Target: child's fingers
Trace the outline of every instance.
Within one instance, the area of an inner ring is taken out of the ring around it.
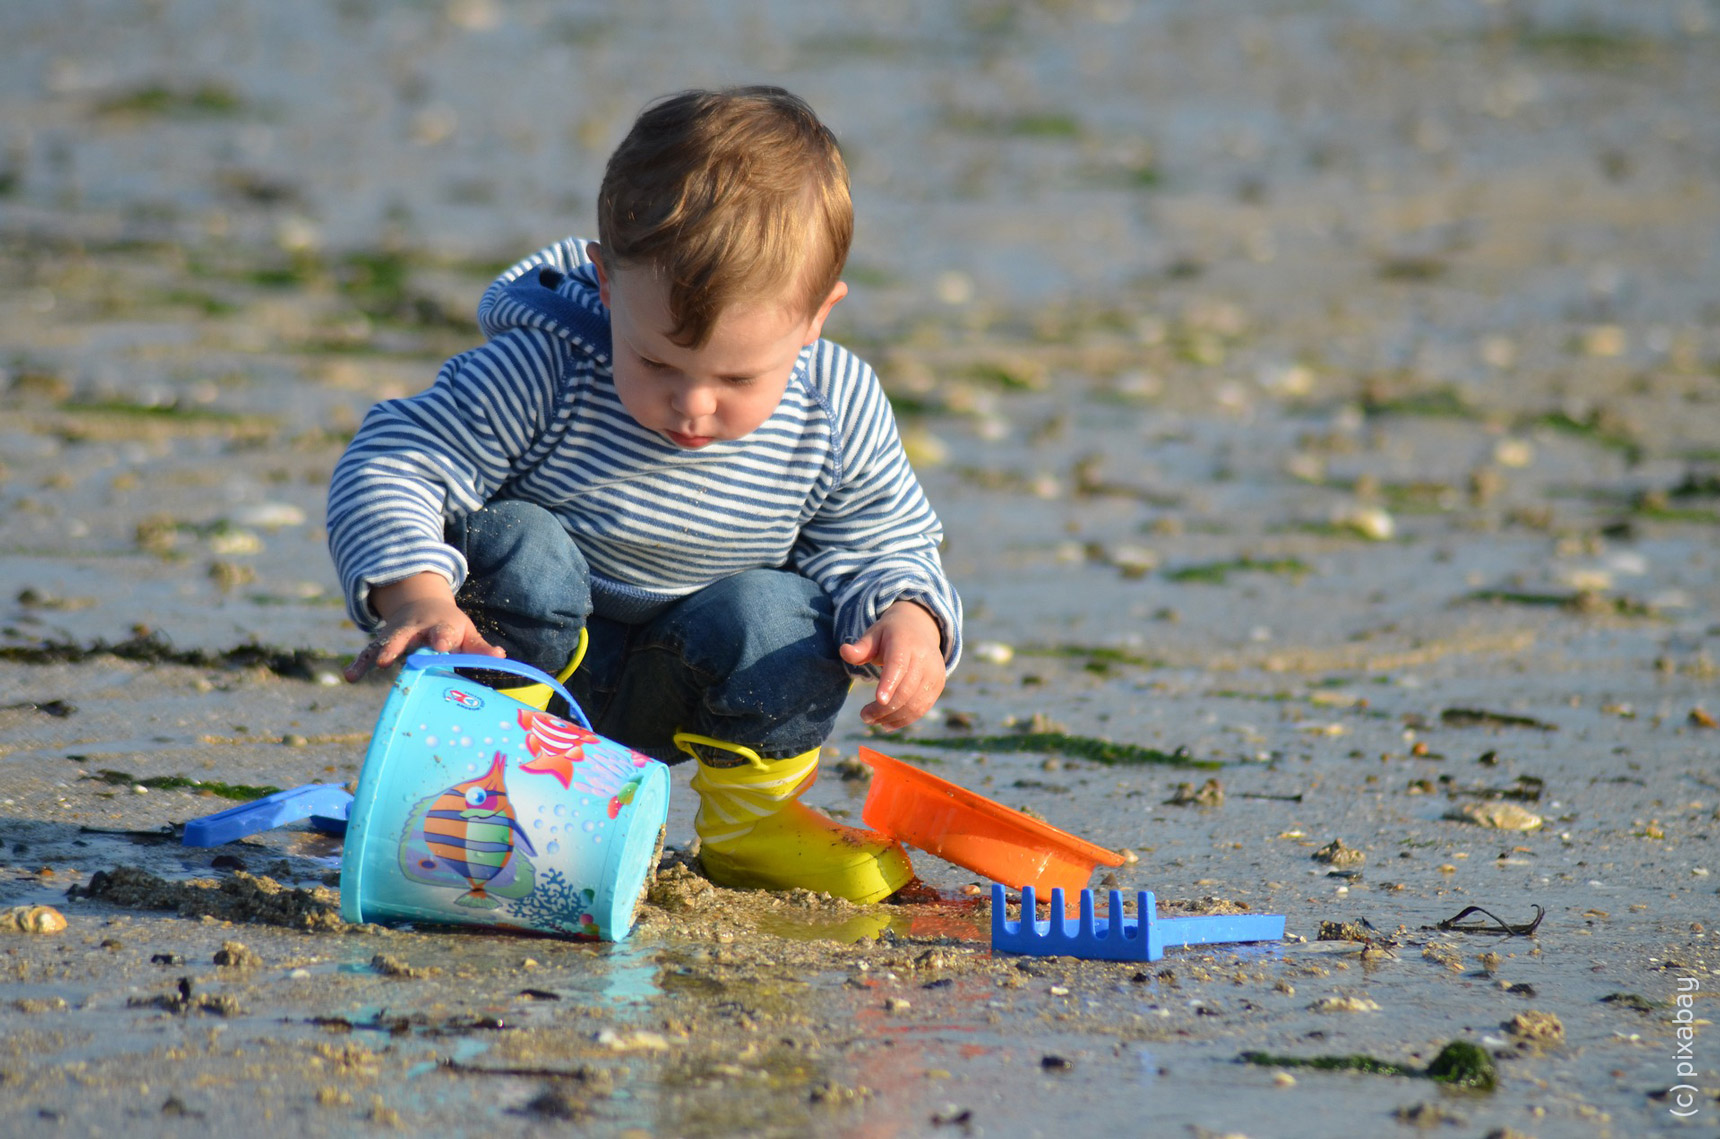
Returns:
[[[932,707],[942,689],[943,672],[940,660],[936,667],[910,653],[887,657],[875,700],[861,711],[863,722],[889,730],[905,727],[919,719]]]
[[[845,662],[851,665],[858,666],[873,662],[877,651],[877,638],[869,632],[855,641],[839,646],[839,654]]]
[[[506,656],[505,650],[492,644],[473,628],[467,632],[462,642],[453,651],[486,655],[497,657],[502,657]]]

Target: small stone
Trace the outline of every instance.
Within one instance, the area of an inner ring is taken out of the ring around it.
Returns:
[[[997,665],[1007,665],[1013,660],[1014,652],[1013,647],[1005,643],[994,641],[982,641],[972,647],[970,653],[977,659],[986,663]]]
[[[1447,819],[1472,822],[1482,826],[1496,829],[1520,831],[1533,831],[1543,826],[1544,819],[1514,803],[1496,801],[1467,803],[1445,815]]]
[[[1425,1102],[1420,1102],[1398,1108],[1392,1113],[1400,1122],[1421,1128],[1432,1128],[1447,1124],[1460,1125],[1464,1122],[1463,1118],[1436,1104]]]
[[[1605,324],[1588,327],[1581,335],[1581,350],[1586,355],[1598,358],[1614,358],[1623,354],[1627,344],[1627,337],[1624,329],[1617,325]]]
[[[1508,1034],[1518,1039],[1520,1046],[1541,1048],[1562,1045],[1565,1039],[1564,1026],[1557,1016],[1549,1012],[1530,1010],[1516,1014],[1503,1026]]]
[[[0,913],[0,932],[27,934],[55,934],[65,931],[68,927],[67,919],[56,909],[43,905],[13,907]]]
[[[223,942],[213,958],[213,963],[218,966],[230,968],[251,968],[263,965],[263,957],[240,942],[230,940]]]
[[[571,1121],[584,1119],[591,1114],[592,1109],[586,1102],[576,1096],[568,1089],[558,1085],[547,1088],[525,1105],[524,1111],[543,1118]]]
[[[1359,866],[1365,862],[1366,856],[1365,852],[1346,846],[1340,837],[1311,854],[1311,859],[1339,868]]]
[[[401,1126],[401,1116],[397,1110],[387,1106],[384,1100],[379,1096],[373,1096],[371,1105],[365,1117],[370,1122],[377,1125],[393,1128]]]
[[[251,526],[267,529],[275,529],[303,525],[306,520],[306,512],[295,505],[277,502],[264,502],[238,510],[232,516],[232,521],[244,526]]]
[[[12,1006],[16,1011],[26,1014],[38,1014],[42,1013],[66,1011],[69,1006],[63,998],[56,997],[48,998],[21,998],[13,1001]]]
[[[1395,523],[1390,513],[1381,507],[1359,507],[1339,514],[1333,521],[1336,525],[1374,541],[1389,541],[1395,536]]]
[[[884,1008],[886,1012],[895,1013],[902,1013],[910,1010],[912,1006],[908,999],[897,997],[887,997],[884,1002]]]
[[[616,1052],[669,1052],[669,1042],[662,1034],[646,1030],[636,1030],[618,1034],[614,1029],[606,1028],[596,1033],[595,1042]]]
[[[901,432],[901,445],[911,464],[916,468],[938,467],[949,460],[949,448],[945,441],[933,433],[923,429],[908,429]]]
[[[1334,996],[1320,999],[1310,1006],[1312,1010],[1325,1013],[1355,1013],[1380,1011],[1380,1007],[1375,1001],[1365,998]]]
[[[384,976],[408,979],[415,979],[424,976],[424,972],[389,954],[375,954],[370,963],[375,971]]]
[[[1191,805],[1203,807],[1215,807],[1222,806],[1225,796],[1221,783],[1215,778],[1209,778],[1196,790],[1192,784],[1186,782],[1177,784],[1171,797],[1163,802],[1167,805]]]
[[[1494,461],[1504,468],[1522,469],[1530,467],[1534,461],[1534,447],[1532,443],[1523,439],[1507,437],[1498,441],[1494,448]]]
[[[918,970],[942,970],[948,966],[948,959],[941,949],[933,948],[925,951],[914,959],[914,967]]]

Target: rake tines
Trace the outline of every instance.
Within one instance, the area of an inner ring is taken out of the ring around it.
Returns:
[[[1278,940],[1284,936],[1284,915],[1216,915],[1170,918],[1158,917],[1154,892],[1137,892],[1137,917],[1131,918],[1123,914],[1122,891],[1108,891],[1108,917],[1096,917],[1093,890],[1081,890],[1078,919],[1068,919],[1063,888],[1052,889],[1049,920],[1038,920],[1034,887],[1023,888],[1020,921],[1008,920],[1003,885],[992,884],[992,950],[1026,955],[1069,956],[1086,959],[1128,961],[1158,961],[1168,946]]]

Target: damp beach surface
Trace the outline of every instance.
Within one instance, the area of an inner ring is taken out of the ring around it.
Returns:
[[[1720,942],[1720,189],[1720,14],[1711,3],[1005,3],[685,6],[666,16],[583,4],[183,3],[8,6],[0,27],[0,927],[0,1130],[7,1134],[262,1134],[927,1135],[1594,1136],[1712,1133],[1720,1123]],[[845,142],[860,222],[835,335],[876,364],[948,537],[946,562],[968,605],[968,655],[935,713],[902,737],[868,736],[851,702],[809,800],[858,821],[863,743],[1128,855],[1093,886],[1157,893],[1162,914],[1283,913],[1284,943],[1173,949],[1153,964],[992,955],[988,894],[969,872],[916,853],[926,890],[879,907],[714,889],[686,859],[694,799],[677,767],[664,864],[625,943],[345,925],[337,917],[341,840],[296,825],[208,851],[181,847],[174,827],[275,788],[355,780],[387,684],[337,681],[360,636],[345,620],[320,530],[328,472],[370,403],[426,386],[443,358],[475,342],[475,299],[499,267],[567,232],[588,232],[602,161],[645,100],[678,87],[767,80],[806,95]]]

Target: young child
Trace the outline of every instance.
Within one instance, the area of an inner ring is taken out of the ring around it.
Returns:
[[[960,654],[961,606],[937,556],[942,529],[903,454],[888,401],[870,367],[820,334],[829,312],[848,290],[840,278],[853,232],[847,173],[833,137],[804,102],[777,87],[677,94],[648,107],[608,162],[599,195],[598,243],[567,239],[519,262],[486,291],[478,311],[487,344],[449,360],[426,392],[374,406],[336,469],[329,494],[329,542],[353,618],[373,638],[346,673],[351,681],[418,648],[508,656],[560,675],[600,733],[660,758],[695,756],[701,862],[712,879],[727,886],[824,891],[867,903],[892,893],[912,877],[905,852],[885,836],[840,825],[798,802],[855,676],[878,680],[861,719],[887,729],[903,728],[932,708]]]

